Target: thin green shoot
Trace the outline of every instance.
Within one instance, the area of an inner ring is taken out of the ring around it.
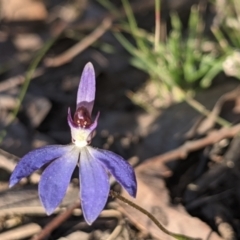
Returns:
[[[58,38],[50,38],[52,39],[48,40],[38,52],[36,56],[33,60],[28,69],[25,76],[25,80],[23,85],[20,91],[20,93],[18,97],[18,101],[16,106],[13,111],[10,117],[10,119],[5,127],[5,129],[0,132],[0,143],[2,142],[7,133],[7,129],[14,121],[19,111],[23,100],[25,96],[31,80],[33,76],[34,72],[41,61],[49,49],[50,49],[57,39]]]

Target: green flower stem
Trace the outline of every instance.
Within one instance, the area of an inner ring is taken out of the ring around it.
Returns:
[[[114,198],[116,198],[125,203],[129,205],[137,210],[141,212],[148,217],[156,224],[158,228],[168,235],[174,237],[175,239],[182,240],[199,240],[199,238],[192,238],[184,235],[173,233],[169,231],[165,228],[164,227],[152,214],[138,205],[120,195],[116,192],[112,190],[110,190],[110,195]]]

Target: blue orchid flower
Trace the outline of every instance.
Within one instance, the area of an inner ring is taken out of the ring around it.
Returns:
[[[76,165],[79,165],[80,198],[84,218],[88,224],[92,224],[103,209],[107,201],[110,189],[109,180],[109,173],[113,175],[117,181],[132,197],[136,197],[137,186],[135,174],[133,168],[120,156],[110,151],[94,148],[90,146],[91,141],[93,137],[93,133],[98,124],[99,112],[94,121],[90,120],[95,98],[95,72],[92,64],[88,63],[84,68],[78,90],[77,97],[77,108],[72,119],[70,108],[68,111],[68,123],[71,129],[72,143],[68,145],[52,145],[33,150],[24,156],[17,165],[12,174],[10,180],[10,188],[23,178],[28,176],[36,170],[47,164],[49,164],[43,172],[39,184],[38,188],[40,200],[48,215],[52,214],[62,200],[67,190],[71,177]]]

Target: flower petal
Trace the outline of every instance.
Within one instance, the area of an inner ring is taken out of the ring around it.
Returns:
[[[71,128],[77,128],[75,125],[71,115],[71,110],[72,109],[68,108],[68,113],[67,118],[68,124],[70,127]]]
[[[44,171],[41,178],[39,185],[39,195],[41,202],[49,216],[52,213],[60,203],[65,195],[73,172],[76,166],[79,159],[79,149],[74,149],[57,159],[52,162]]]
[[[86,64],[83,70],[79,86],[77,96],[77,108],[81,107],[82,106],[86,107],[90,114],[91,116],[92,109],[94,104],[95,96],[95,73],[93,65],[90,62]]]
[[[137,185],[135,173],[131,165],[120,156],[110,151],[99,149],[95,149],[89,146],[88,145],[88,149],[90,153],[93,157],[101,162],[105,167],[115,178],[122,186],[132,197],[136,197],[137,187]]]
[[[49,146],[45,146],[34,150],[25,155],[20,161],[15,168],[10,178],[10,182],[9,186],[11,187],[21,180],[24,177],[28,177],[31,173],[40,168],[45,164],[63,155],[67,152],[71,150],[73,147],[73,145],[65,145],[67,146],[61,145],[51,145]]]
[[[100,115],[100,112],[98,112],[93,123],[92,124],[89,128],[91,131],[92,132],[95,130],[98,124],[98,120]]]
[[[81,153],[80,162],[80,192],[81,204],[83,212],[84,217],[87,223],[91,225],[95,220],[103,209],[107,201],[108,196],[109,192],[109,180],[108,175],[102,164],[93,158],[89,152],[87,147],[82,149]]]

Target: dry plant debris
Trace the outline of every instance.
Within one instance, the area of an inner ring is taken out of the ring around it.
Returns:
[[[118,203],[110,197],[109,202],[97,221],[90,227],[83,221],[81,209],[75,204],[78,194],[77,181],[74,175],[66,197],[62,204],[51,217],[47,217],[38,200],[36,185],[41,173],[36,173],[21,182],[20,187],[8,190],[8,178],[18,160],[16,156],[21,156],[33,148],[56,142],[66,144],[71,140],[67,130],[65,114],[68,105],[73,104],[80,71],[83,65],[90,60],[96,65],[99,87],[103,89],[109,88],[103,95],[97,93],[101,108],[107,110],[110,117],[103,113],[102,136],[95,139],[99,147],[112,148],[127,156],[132,156],[137,145],[150,133],[145,126],[154,123],[155,117],[144,118],[142,128],[138,126],[131,133],[131,128],[137,125],[143,115],[137,113],[138,109],[125,96],[126,90],[141,89],[140,85],[144,82],[146,77],[129,68],[126,63],[128,59],[109,32],[116,17],[109,15],[95,1],[86,1],[81,5],[78,0],[67,2],[61,2],[61,6],[50,2],[26,0],[20,2],[2,0],[1,5],[0,50],[0,126],[2,131],[9,121],[10,113],[17,104],[19,92],[24,83],[27,69],[38,49],[49,39],[58,36],[59,38],[35,71],[27,94],[14,123],[8,128],[7,135],[1,146],[0,156],[0,239],[69,239],[93,240],[97,239],[112,240],[171,239],[158,230],[150,220],[127,206]],[[201,118],[188,133],[183,143],[171,151],[143,161],[136,169],[138,180],[138,194],[137,203],[155,215],[169,230],[202,239],[227,239],[231,240],[240,238],[239,173],[239,161],[240,101],[238,88],[234,91],[223,95],[216,103],[208,118]],[[133,5],[133,11],[146,21],[145,11],[153,8],[154,1],[143,1],[139,4]],[[230,128],[222,128],[214,123],[215,116],[221,116],[233,124]],[[100,50],[103,43],[113,43],[117,53],[113,56]],[[164,2],[164,6],[173,4],[175,8],[187,1],[171,1],[171,3]],[[105,127],[112,126],[107,133]],[[112,186],[118,188],[111,179]],[[80,11],[75,11],[77,5]]]

